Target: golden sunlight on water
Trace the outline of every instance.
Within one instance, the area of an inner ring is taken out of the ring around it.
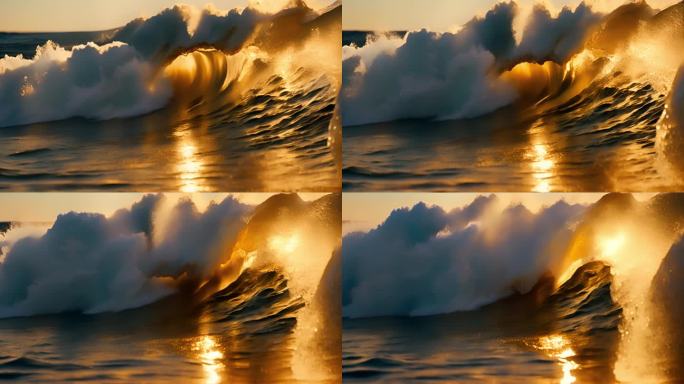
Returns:
[[[202,181],[202,176],[204,165],[198,154],[198,146],[192,134],[192,130],[187,127],[182,127],[173,134],[178,139],[177,146],[177,154],[178,158],[177,167],[177,171],[179,175],[180,189],[181,192],[190,193],[206,191],[208,187]]]
[[[275,72],[283,79],[283,87],[288,91],[292,92],[294,87],[293,81],[294,58],[292,53],[285,53],[279,56],[275,64],[276,68]]]
[[[551,192],[551,185],[550,180],[553,175],[552,171],[555,165],[549,153],[548,147],[543,144],[534,144],[531,149],[528,156],[530,157],[531,161],[532,175],[535,181],[533,192]]]
[[[193,350],[197,352],[205,377],[205,384],[215,384],[221,382],[221,373],[225,367],[221,361],[225,355],[218,349],[218,344],[212,336],[205,335],[199,338],[199,339],[195,344]]]
[[[560,384],[568,384],[576,382],[577,378],[573,375],[573,371],[580,366],[570,359],[576,355],[575,351],[571,348],[571,344],[568,338],[562,335],[551,335],[539,338],[536,342],[532,343],[533,347],[540,350],[549,356],[558,360],[562,370],[563,375],[560,380]]]
[[[558,64],[550,61],[547,61],[542,64],[527,62],[518,63],[511,69],[501,74],[500,79],[514,87],[519,95],[523,98],[535,102],[545,95],[556,92],[562,84],[568,74],[567,70]]]

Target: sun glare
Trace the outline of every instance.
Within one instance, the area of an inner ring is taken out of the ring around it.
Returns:
[[[206,335],[197,340],[193,348],[198,352],[198,356],[201,362],[203,370],[205,374],[205,384],[215,384],[221,382],[221,376],[220,372],[225,368],[221,361],[225,355],[218,349],[218,344],[212,336]]]
[[[539,338],[533,345],[536,348],[547,354],[549,356],[558,360],[563,374],[560,381],[560,384],[568,384],[576,382],[576,378],[573,374],[573,372],[579,365],[570,359],[577,354],[575,352],[572,348],[569,339],[563,335],[558,334]]]
[[[623,246],[625,242],[626,238],[624,233],[620,232],[611,236],[599,238],[598,244],[601,255],[601,257],[607,260],[613,260]]]
[[[296,234],[291,234],[289,235],[275,235],[269,239],[269,246],[271,249],[285,253],[292,253],[296,250],[299,245],[299,236]]]
[[[533,174],[535,181],[534,192],[548,192],[552,189],[549,180],[553,176],[552,171],[554,167],[554,163],[549,154],[547,146],[542,144],[533,145],[530,155],[532,161],[531,165]]]
[[[198,154],[199,150],[196,141],[193,136],[191,129],[180,129],[173,134],[178,138],[177,149],[177,156],[178,158],[176,167],[179,175],[180,187],[181,192],[188,193],[202,192],[207,188],[202,182],[202,178],[204,163]]]

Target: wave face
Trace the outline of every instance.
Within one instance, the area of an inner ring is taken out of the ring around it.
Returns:
[[[279,187],[278,191],[293,189],[299,175],[313,181],[313,189],[331,189],[336,173],[335,140],[331,125],[340,80],[339,44],[340,6],[320,15],[300,2],[272,15],[250,8],[221,12],[211,8],[200,10],[178,5],[148,19],[137,19],[118,29],[103,32],[56,34],[0,34],[0,81],[0,91],[3,96],[0,111],[0,139],[7,149],[0,165],[5,182],[27,183],[33,189],[60,187],[85,188],[96,185],[107,188],[142,190],[219,190],[227,186],[245,186],[240,190],[270,190],[268,179],[291,180],[293,184]],[[84,146],[114,153],[106,164]],[[119,156],[127,166],[113,168]],[[150,167],[132,165],[146,162]],[[32,44],[33,54],[25,53]]]
[[[60,216],[44,236],[12,240],[0,262],[0,325],[3,352],[0,356],[0,378],[27,381],[129,381],[163,382],[180,377],[190,381],[233,380],[240,382],[296,382],[314,379],[321,382],[337,382],[340,372],[339,344],[332,348],[326,337],[340,333],[340,317],[332,318],[327,309],[336,304],[330,291],[339,292],[338,263],[330,256],[339,245],[341,196],[332,194],[307,203],[295,195],[275,195],[257,206],[247,206],[230,197],[199,212],[191,201],[183,200],[174,205],[166,202],[161,195],[148,195],[129,209],[122,209],[110,217],[72,213]]]
[[[618,303],[613,300],[611,293],[612,276],[610,272],[610,267],[601,262],[590,262],[577,269],[568,281],[562,284],[548,299],[548,305],[557,307],[560,318],[561,329],[566,332],[572,332],[586,334],[590,334],[601,331],[616,331],[620,320],[622,311]]]
[[[669,130],[674,138],[678,129],[656,129],[680,125],[666,115],[679,115],[676,72],[682,62],[681,3],[659,12],[642,2],[623,5],[608,14],[599,14],[583,3],[574,9],[565,8],[556,16],[541,6],[535,7],[523,29],[515,32],[519,10],[514,2],[499,4],[484,15],[467,22],[458,33],[435,33],[424,30],[388,35],[348,32],[344,49],[342,103],[346,143],[345,188],[450,189],[543,191],[589,190],[599,185],[604,190],[638,190],[646,183],[651,190],[675,190],[679,179],[664,171],[660,160],[669,158],[656,149],[657,145],[676,157],[676,141],[655,137]],[[365,134],[367,140],[382,143],[372,149],[361,141]],[[441,153],[440,162],[424,154]],[[475,172],[469,164],[481,164]],[[495,144],[486,138],[496,137]]]
[[[207,314],[212,320],[221,323],[232,323],[236,326],[246,324],[252,328],[247,332],[255,334],[263,333],[267,334],[275,332],[281,329],[289,331],[293,330],[296,323],[296,312],[305,305],[303,300],[299,297],[292,297],[287,287],[287,279],[281,274],[275,271],[259,272],[245,270],[238,279],[227,287],[211,296],[206,303],[209,310]]]

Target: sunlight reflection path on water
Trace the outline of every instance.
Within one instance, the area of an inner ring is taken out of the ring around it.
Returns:
[[[224,370],[224,366],[221,361],[225,355],[218,349],[218,345],[212,336],[206,335],[199,338],[199,339],[195,344],[194,348],[198,353],[198,357],[201,362],[205,377],[205,384],[215,384],[221,382],[221,376],[220,372]]]
[[[563,374],[562,378],[560,380],[560,384],[568,384],[576,382],[576,378],[573,374],[573,370],[577,369],[579,365],[570,359],[577,354],[575,352],[572,348],[571,344],[567,337],[563,335],[558,334],[554,335],[544,336],[532,343],[533,347],[540,350],[549,356],[558,360],[562,370]]]

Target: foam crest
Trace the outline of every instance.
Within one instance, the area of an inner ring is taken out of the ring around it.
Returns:
[[[160,206],[161,195],[148,195],[129,209],[118,210],[111,218],[100,214],[70,212],[59,216],[44,236],[20,239],[11,246],[0,266],[0,317],[8,317],[73,311],[88,313],[115,311],[146,305],[176,291],[178,282],[191,280],[201,282],[211,277],[220,264],[228,259],[238,233],[245,225],[247,216],[252,208],[230,197],[218,204],[212,204],[202,213],[188,200],[180,201],[168,216],[171,221],[162,231],[156,229],[154,214]]]
[[[155,79],[155,67],[142,59],[132,47],[119,43],[112,43],[101,46],[93,43],[74,47],[69,51],[49,42],[38,50],[33,60],[7,58],[0,60],[0,68],[6,69],[0,76],[0,91],[5,96],[0,107],[0,126],[6,126],[62,119],[74,116],[96,119],[106,119],[139,115],[163,107],[173,94],[170,85],[165,79]]]
[[[516,293],[527,293],[544,275],[557,273],[562,267],[564,250],[571,238],[570,224],[584,210],[583,206],[571,205],[561,202],[535,213],[520,205],[501,208],[495,197],[480,197],[464,208],[446,212],[439,207],[430,207],[422,203],[413,207],[395,210],[381,225],[367,233],[352,233],[343,238],[343,305],[345,317],[360,317],[390,315],[419,316],[474,309]]]
[[[320,36],[334,24],[334,18],[324,18],[302,2],[287,3],[284,8],[269,12],[251,7],[224,12],[210,6],[200,10],[189,6],[177,5],[147,19],[137,19],[106,35],[103,41],[89,42],[66,49],[50,41],[36,49],[35,57],[9,56],[0,59],[0,91],[3,97],[0,107],[0,127],[66,119],[73,117],[101,120],[124,118],[146,114],[168,106],[172,100],[184,97],[187,87],[177,87],[177,77],[167,75],[166,67],[185,55],[192,55],[203,50],[214,50],[226,56],[223,61],[237,63],[247,57],[255,66],[265,61],[276,62],[278,53],[290,48],[299,47],[310,38]],[[241,65],[202,66],[212,72],[205,77],[218,81],[211,83],[226,87],[229,80],[240,77]],[[209,60],[217,61],[217,55]]]
[[[362,47],[346,47],[344,52],[342,105],[344,124],[351,125],[412,118],[453,119],[476,117],[509,105],[519,99],[520,95],[515,86],[499,76],[501,71],[523,62],[543,63],[551,60],[561,65],[583,49],[586,37],[601,18],[582,2],[574,11],[566,7],[555,17],[542,5],[536,6],[527,21],[520,42],[516,42],[514,22],[519,7],[513,2],[498,4],[482,18],[474,18],[455,33],[435,33],[424,30],[411,32],[403,39],[385,37],[375,38]]]
[[[522,9],[514,2],[503,2],[496,5],[483,16],[474,18],[454,33],[438,33],[425,30],[410,32],[402,38],[389,35],[371,36],[362,48],[352,45],[343,47],[343,86],[341,98],[344,125],[357,125],[407,119],[459,119],[477,117],[511,105],[522,110],[538,106],[540,101],[558,104],[575,96],[591,85],[602,86],[620,76],[621,81],[646,82],[657,89],[668,93],[677,68],[682,62],[682,17],[684,6],[680,3],[658,12],[644,2],[621,4],[605,15],[594,11],[591,5],[581,2],[575,8],[565,7],[555,14],[542,4]]]

